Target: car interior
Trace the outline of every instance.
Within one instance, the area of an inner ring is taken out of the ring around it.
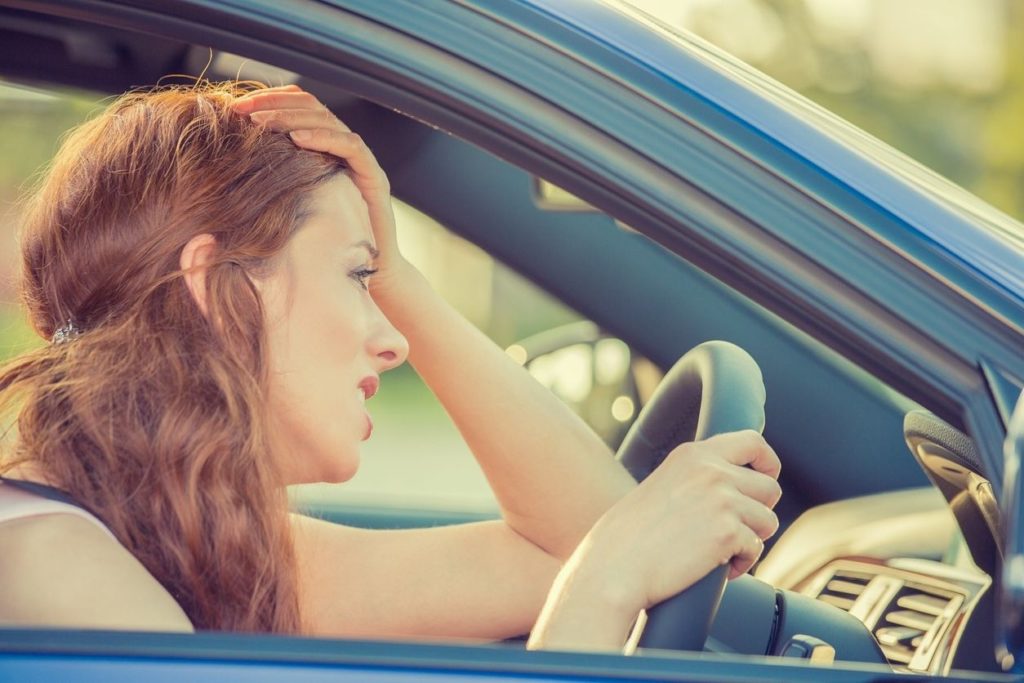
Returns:
[[[767,393],[765,436],[782,458],[780,528],[750,579],[728,589],[706,647],[711,651],[799,656],[814,659],[829,649],[837,660],[889,663],[895,670],[939,674],[955,669],[998,670],[993,651],[993,582],[1002,540],[998,507],[964,425],[949,424],[771,312],[713,278],[628,225],[557,188],[532,172],[445,132],[437,122],[416,120],[379,104],[356,97],[337,84],[321,82],[214,48],[5,8],[0,10],[0,79],[47,91],[70,88],[100,97],[159,82],[170,74],[293,82],[314,93],[367,141],[390,177],[396,199],[442,226],[453,242],[466,241],[579,317],[576,321],[529,335],[508,349],[557,393],[566,349],[588,350],[583,364],[569,365],[569,372],[595,373],[593,358],[609,349],[626,358],[630,369],[601,394],[596,388],[569,400],[615,449],[659,380],[686,351],[708,340],[727,340],[747,350],[761,368]],[[369,505],[322,487],[294,493],[298,508],[336,522],[372,527],[420,526],[478,520],[494,511],[455,503],[429,506],[389,498],[386,505]],[[609,421],[616,409],[627,417]]]

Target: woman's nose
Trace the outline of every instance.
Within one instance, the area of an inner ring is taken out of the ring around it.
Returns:
[[[378,364],[377,371],[383,372],[399,366],[406,361],[409,353],[409,344],[407,340],[382,313],[379,313],[378,325],[372,338],[372,345],[371,352]]]

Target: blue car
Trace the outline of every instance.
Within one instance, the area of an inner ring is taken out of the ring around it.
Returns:
[[[527,340],[517,350],[531,366],[570,348],[595,349],[610,338],[627,345],[633,369],[617,391],[671,421],[695,400],[702,411],[743,398],[705,368],[687,385],[671,367],[691,348],[744,348],[759,366],[767,396],[764,433],[783,461],[782,531],[754,572],[704,596],[687,590],[685,608],[631,655],[526,651],[519,642],[478,645],[317,639],[221,633],[173,634],[19,629],[14,623],[0,630],[0,681],[323,681],[892,680],[906,672],[957,680],[1021,680],[1024,669],[1024,552],[1019,458],[1024,446],[1024,408],[1015,414],[1024,376],[1024,226],[764,76],[687,34],[672,32],[617,2],[581,0],[0,0],[0,78],[111,95],[177,72],[232,78],[240,59],[264,65],[315,93],[369,142],[391,179],[395,197],[484,251],[590,321]],[[480,516],[472,509],[341,503],[312,495],[299,501],[307,512],[341,522],[377,526],[460,523]],[[644,388],[652,374],[666,373],[659,389]],[[634,413],[617,405],[623,430]],[[760,383],[755,367],[737,381]]]

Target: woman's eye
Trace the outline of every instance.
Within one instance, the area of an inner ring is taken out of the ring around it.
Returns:
[[[368,279],[379,270],[376,268],[361,268],[351,273],[351,275],[360,285],[364,290],[368,289]]]

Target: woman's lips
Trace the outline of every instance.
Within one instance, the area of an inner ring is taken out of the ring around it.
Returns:
[[[357,393],[361,404],[365,404],[365,400],[373,396],[377,391],[379,387],[379,380],[376,376],[372,375],[363,379],[357,387]],[[363,440],[369,439],[373,429],[373,422],[371,417],[368,412],[365,412],[366,424]]]
[[[372,397],[377,391],[379,387],[379,380],[377,376],[371,375],[372,376],[365,377],[358,385],[363,394],[364,400]]]

